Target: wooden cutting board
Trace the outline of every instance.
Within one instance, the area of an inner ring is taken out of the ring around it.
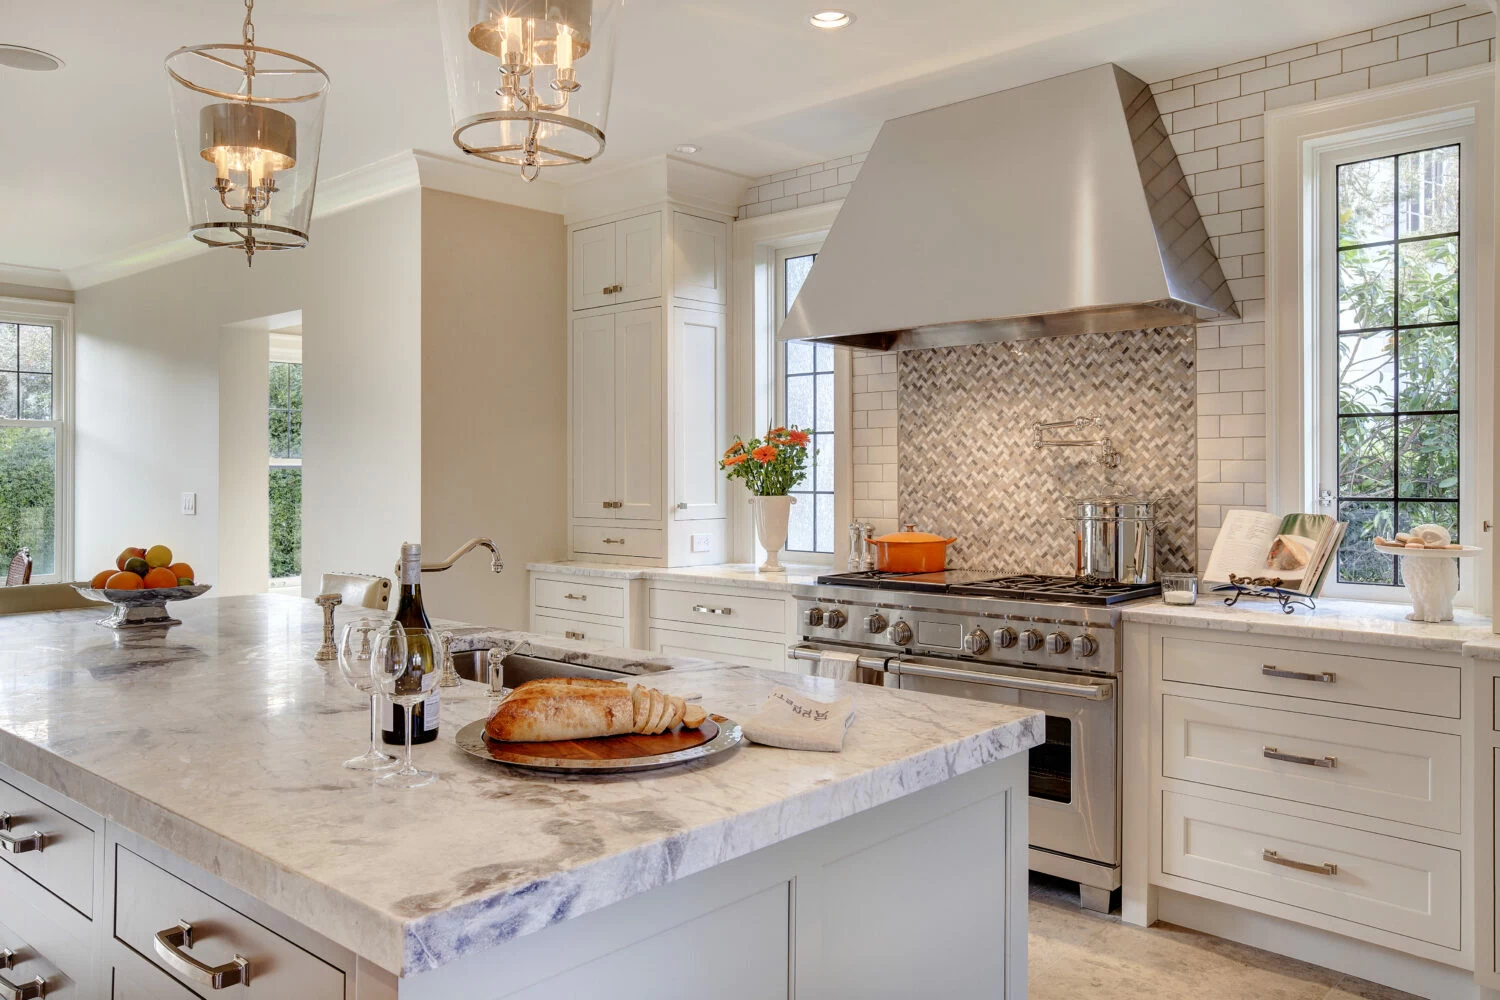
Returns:
[[[508,742],[485,739],[495,752],[513,756],[566,760],[626,760],[691,749],[709,743],[719,732],[719,725],[711,717],[697,729],[681,729],[654,735],[635,734],[564,741],[540,742]]]

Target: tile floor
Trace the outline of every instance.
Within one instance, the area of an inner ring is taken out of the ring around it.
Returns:
[[[1145,929],[1123,924],[1117,914],[1107,916],[1078,908],[1074,885],[1033,874],[1031,883],[1029,951],[1029,1000],[1077,1000],[1088,997],[1157,1000],[1416,1000],[1410,994],[1246,946],[1164,923]]]

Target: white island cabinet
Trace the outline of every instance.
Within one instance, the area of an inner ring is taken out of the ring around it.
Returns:
[[[501,630],[455,627],[458,650],[526,637],[535,656],[612,669],[736,719],[751,713],[781,683],[820,698],[854,694],[857,716],[841,754],[815,754],[746,745],[711,763],[624,777],[540,777],[463,756],[452,734],[492,708],[479,684],[444,692],[440,737],[415,753],[441,780],[420,790],[393,790],[340,766],[364,737],[367,703],[315,659],[322,615],[310,601],[259,596],[179,604],[183,625],[163,635],[116,635],[95,626],[96,611],[0,618],[0,946],[12,953],[0,993],[88,998],[260,997],[303,1000],[657,998],[1024,997],[1026,985],[1026,750],[1041,741],[1041,716],[1023,709],[895,692],[697,660],[678,660]]]

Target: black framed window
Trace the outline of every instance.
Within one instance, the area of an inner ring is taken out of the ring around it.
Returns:
[[[790,516],[787,551],[834,553],[834,483],[835,473],[834,440],[835,412],[834,349],[829,345],[803,341],[790,341],[782,343],[782,377],[783,423],[814,431],[812,447],[817,453],[809,457],[807,478],[791,493],[797,499]],[[783,315],[790,309],[817,256],[816,252],[782,257],[781,268]]]

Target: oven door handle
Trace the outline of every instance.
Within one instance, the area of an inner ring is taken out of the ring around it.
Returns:
[[[907,661],[898,661],[894,666],[897,673],[937,679],[981,684],[1030,692],[1064,696],[1093,701],[1105,701],[1113,696],[1114,684],[1111,680],[1081,684],[1057,681],[1051,681],[1001,674],[993,674],[913,664]]]
[[[795,645],[788,648],[787,653],[788,657],[795,660],[816,661],[821,660],[823,650],[809,646]],[[885,656],[869,656],[861,654],[857,660],[857,667],[880,671],[887,671],[887,663],[890,658]],[[844,650],[835,650],[841,652]]]

